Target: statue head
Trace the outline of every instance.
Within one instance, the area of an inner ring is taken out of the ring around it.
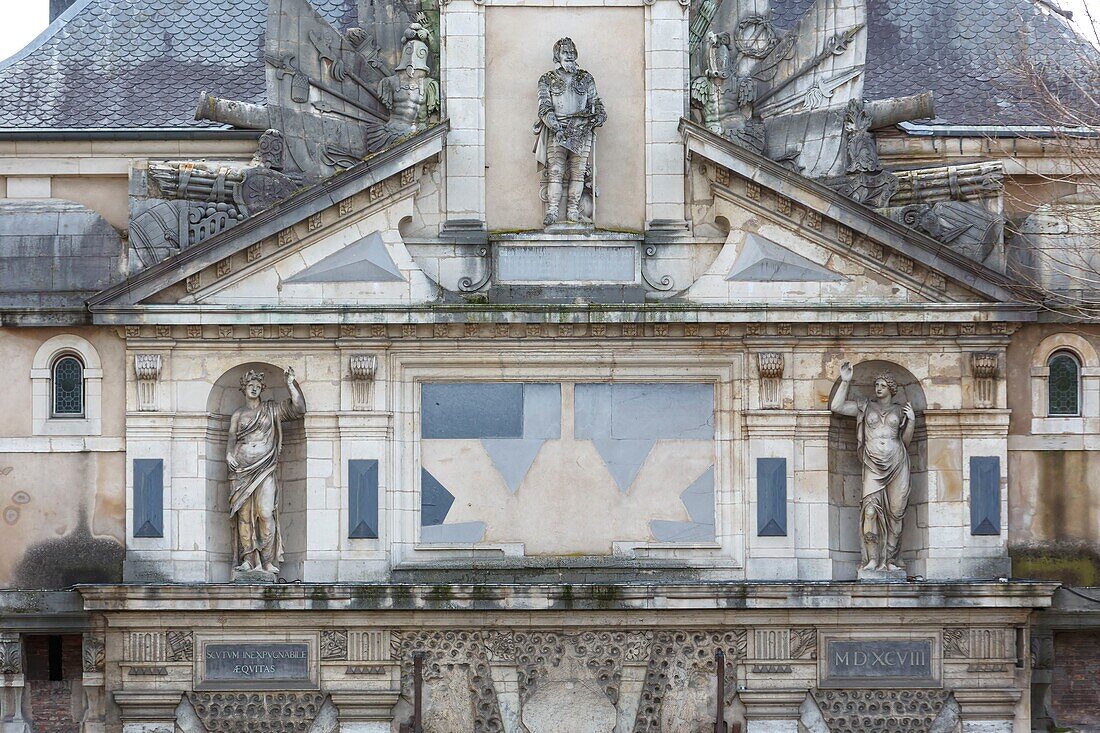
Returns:
[[[419,23],[411,23],[404,33],[402,55],[398,68],[409,73],[416,71],[428,72],[429,42],[431,37],[430,32]]]
[[[258,372],[254,370],[248,370],[245,375],[240,378],[240,389],[247,397],[258,398],[266,386],[264,382],[264,372]]]
[[[553,50],[553,57],[555,62],[566,72],[572,73],[577,70],[577,64],[578,52],[575,44],[572,39],[568,37],[560,38],[554,45]]]
[[[899,388],[896,380],[890,372],[885,372],[876,376],[874,382],[874,390],[876,397],[886,397],[888,392],[890,396],[895,396]]]

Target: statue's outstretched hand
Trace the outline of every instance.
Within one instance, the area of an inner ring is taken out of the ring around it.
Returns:
[[[288,385],[296,381],[295,373],[293,367],[288,367],[284,372],[285,378]]]
[[[906,418],[910,421],[915,421],[915,417],[916,418],[914,409],[910,403],[907,401],[903,408],[903,413]]]
[[[853,376],[854,372],[853,368],[849,362],[845,362],[841,364],[840,371],[840,377],[843,382],[850,382]]]

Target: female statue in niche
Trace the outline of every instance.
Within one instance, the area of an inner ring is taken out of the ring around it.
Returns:
[[[874,399],[848,400],[853,368],[849,362],[843,362],[840,371],[841,381],[830,403],[830,409],[837,414],[855,417],[857,422],[857,448],[862,467],[862,496],[860,510],[860,525],[863,571],[882,571],[895,572],[904,570],[898,557],[901,532],[910,492],[910,462],[908,447],[913,437],[916,417],[910,402],[900,405],[893,402],[899,386],[890,373],[879,374],[874,381]]]
[[[304,396],[296,380],[293,368],[287,368],[285,375],[290,398],[277,403],[272,400],[261,401],[260,397],[265,387],[263,373],[250,370],[239,380],[247,404],[233,413],[229,426],[226,458],[231,483],[230,512],[234,519],[239,564],[235,569],[235,576],[249,578],[255,576],[274,581],[284,555],[278,517],[279,492],[277,471],[282,445],[282,421],[299,419],[306,411]]]

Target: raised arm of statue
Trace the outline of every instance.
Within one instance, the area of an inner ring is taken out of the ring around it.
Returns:
[[[284,371],[287,387],[291,396],[281,404],[281,418],[287,420],[296,419],[306,413],[306,405],[304,395],[296,379],[293,367],[289,367]]]
[[[841,378],[841,382],[832,398],[830,402],[830,409],[833,413],[854,417],[858,415],[858,404],[854,401],[848,399],[850,384],[854,371],[849,362],[844,362],[841,366],[840,374]]]

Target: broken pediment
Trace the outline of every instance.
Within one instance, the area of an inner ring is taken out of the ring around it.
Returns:
[[[685,121],[682,127],[690,152],[708,161],[710,177],[706,183],[714,200],[711,215],[728,223],[730,233],[710,268],[679,297],[690,301],[836,304],[865,303],[901,304],[1013,302],[1012,284],[1003,275],[949,248],[920,231],[905,226],[723,138]]]

